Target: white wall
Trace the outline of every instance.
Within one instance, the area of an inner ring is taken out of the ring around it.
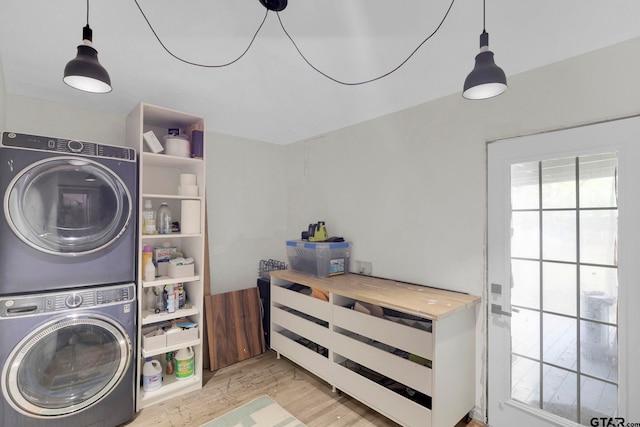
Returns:
[[[509,90],[498,98],[482,101],[467,101],[457,94],[394,114],[333,132],[287,147],[288,179],[288,237],[295,238],[311,221],[326,220],[330,235],[340,235],[353,242],[352,258],[372,262],[374,275],[471,293],[480,296],[485,294],[486,206],[486,141],[543,131],[640,113],[640,88],[637,77],[640,73],[640,38],[612,47],[509,78]],[[478,415],[484,415],[485,399],[485,307],[478,316],[477,367],[476,383]]]
[[[279,257],[286,238],[287,199],[285,146],[208,133],[207,138],[207,201],[211,279],[211,293],[216,294],[256,286],[259,260]]]

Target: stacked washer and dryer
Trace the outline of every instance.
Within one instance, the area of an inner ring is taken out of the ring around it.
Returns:
[[[0,196],[4,197],[0,220],[0,425],[15,427],[112,427],[130,420],[134,415],[136,303],[135,289],[137,170],[136,155],[133,149],[87,142],[4,132],[0,145]]]

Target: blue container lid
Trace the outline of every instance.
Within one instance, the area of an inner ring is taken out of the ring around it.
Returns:
[[[332,249],[347,248],[350,246],[350,242],[311,242],[300,240],[290,240],[286,242],[286,246],[301,247],[309,249]]]

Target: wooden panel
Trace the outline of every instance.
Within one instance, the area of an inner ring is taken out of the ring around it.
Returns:
[[[210,274],[209,251],[208,226],[206,200],[205,202],[205,224],[204,257],[203,262],[204,266],[203,273],[203,294],[205,299],[211,294],[210,289]],[[204,316],[205,320],[202,326],[203,332],[202,336],[203,344],[203,365],[203,369],[207,369],[210,367],[209,352],[205,349],[208,349],[208,334],[207,329],[208,317],[205,310]]]
[[[213,371],[265,352],[264,334],[262,328],[258,287],[220,294],[206,296],[205,300],[210,366],[210,370]]]
[[[355,274],[350,274],[321,278],[289,270],[271,271],[271,276],[291,282],[301,284],[324,291],[385,307],[433,320],[438,320],[475,305],[480,302],[480,297],[423,286]]]

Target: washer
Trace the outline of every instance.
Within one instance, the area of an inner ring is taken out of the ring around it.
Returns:
[[[135,233],[137,205],[137,167],[135,150],[128,148],[71,140],[4,132],[0,146],[0,194],[4,198],[0,221],[0,295],[12,295],[106,284],[127,283],[135,280]]]
[[[0,335],[2,339],[0,358],[2,365],[0,413],[0,425],[16,427],[87,427],[114,427],[130,420],[134,413],[134,378],[135,288],[132,284],[88,288],[62,292],[0,297]]]

